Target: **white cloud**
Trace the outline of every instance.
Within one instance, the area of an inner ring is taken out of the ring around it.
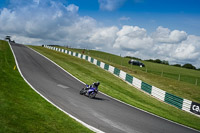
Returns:
[[[101,28],[97,28],[89,39],[89,42],[95,44],[99,46],[102,46],[107,45],[107,47],[110,46],[108,47],[112,47],[112,45],[114,42],[117,36],[116,33],[117,33],[119,29],[115,26],[111,26],[113,27]]]
[[[178,60],[189,60],[194,61],[199,59],[200,57],[200,37],[195,36],[191,35],[189,35],[187,40],[186,40],[179,45],[177,47],[174,52],[174,54],[175,55],[171,56]]]
[[[135,27],[131,26],[123,26],[121,30],[118,32],[117,33],[117,39],[116,39],[114,44],[113,47],[116,48],[120,48],[128,50],[132,50],[134,51],[142,49],[146,49],[150,47],[151,47],[153,41],[148,35],[147,37],[146,30],[144,28],[140,28],[136,26]]]
[[[66,7],[67,11],[71,12],[72,13],[77,13],[79,9],[79,7],[73,4],[71,4]]]
[[[121,6],[123,5],[126,0],[98,0],[98,1],[100,5],[100,9],[103,10],[111,11],[115,10]]]
[[[162,28],[164,27],[159,26],[156,30],[155,34],[154,32],[152,36],[156,42],[163,43],[178,43],[187,39],[187,33],[183,31],[181,31],[175,30],[171,31],[167,28]]]
[[[58,2],[45,0],[41,1],[38,0],[38,4],[34,4],[37,0],[31,0],[33,4],[25,4],[21,1],[23,3],[21,6],[19,0],[17,4],[18,6],[14,8],[5,8],[0,11],[0,37],[4,38],[7,35],[11,35],[15,41],[20,43],[37,45],[46,44],[68,45],[75,47],[97,49],[117,54],[129,55],[145,59],[154,58],[154,59],[158,58],[163,60],[167,60],[173,63],[191,63],[199,67],[200,57],[200,36],[188,35],[185,31],[173,30],[159,26],[152,34],[147,34],[146,29],[136,26],[125,25],[120,28],[116,26],[105,27],[98,23],[95,19],[88,16],[79,16],[78,12],[79,8],[77,5],[71,4],[66,6]],[[107,6],[110,11],[117,8]]]
[[[132,18],[128,17],[124,17],[124,16],[118,19],[121,21],[128,21]]]
[[[33,2],[35,2],[37,4],[41,3],[40,2],[40,0],[33,0]]]

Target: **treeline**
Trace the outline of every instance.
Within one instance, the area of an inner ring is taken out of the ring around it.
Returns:
[[[196,67],[191,64],[187,63],[188,64],[185,64],[181,66],[181,64],[175,64],[171,66],[173,66],[185,68],[189,69],[200,70],[200,68],[197,69]]]
[[[197,68],[191,64],[187,63],[183,65],[179,64],[173,64],[170,66],[173,66],[185,68],[189,69],[198,70],[200,71],[200,68]],[[156,60],[150,59],[146,60],[145,61],[161,64],[170,65],[169,62],[165,60],[155,59]],[[138,60],[142,60],[140,59],[135,57],[127,56],[124,58],[128,58]]]
[[[191,64],[187,63],[183,65],[179,64],[173,64],[170,66],[173,66],[185,68],[189,69],[200,70],[200,68],[197,69],[196,67]],[[161,64],[170,65],[169,62],[165,60],[155,59],[156,60],[150,59],[148,60],[144,60],[147,61]]]
[[[142,60],[140,58],[128,56],[125,56],[125,58],[133,59],[138,60]]]
[[[161,64],[169,65],[169,62],[164,60],[157,59],[153,60],[154,59],[150,59],[148,60],[144,60],[147,61]]]

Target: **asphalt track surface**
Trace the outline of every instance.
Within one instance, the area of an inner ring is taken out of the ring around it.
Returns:
[[[124,104],[120,102],[106,96],[100,93],[98,94],[96,99],[90,99],[85,96],[81,96],[79,93],[80,89],[85,85],[65,72],[60,68],[42,56],[30,49],[23,45],[11,43],[11,46],[13,50],[22,73],[26,80],[39,92],[53,103],[70,114],[88,124],[102,131],[109,133],[121,133],[125,132],[132,133],[192,133],[199,132],[189,128],[176,124],[161,118],[155,116]]]

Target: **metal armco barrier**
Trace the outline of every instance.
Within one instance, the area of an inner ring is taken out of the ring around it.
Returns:
[[[58,48],[45,45],[43,46],[46,47],[46,48],[60,52],[73,56],[86,60],[98,66],[107,71],[108,71],[116,76],[117,76],[122,79],[126,82],[130,84],[136,88],[147,93],[156,98],[164,102],[174,106],[178,108],[188,112],[196,115],[200,117],[200,104],[174,95],[160,89],[154,86],[148,84],[128,74],[121,70],[110,65],[95,59],[87,55],[85,55],[75,52]]]

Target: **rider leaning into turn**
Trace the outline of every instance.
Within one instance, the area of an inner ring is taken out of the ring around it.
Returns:
[[[96,88],[94,89],[98,90],[98,87],[100,84],[99,80],[98,82],[95,82],[86,89],[89,89],[91,87]]]

